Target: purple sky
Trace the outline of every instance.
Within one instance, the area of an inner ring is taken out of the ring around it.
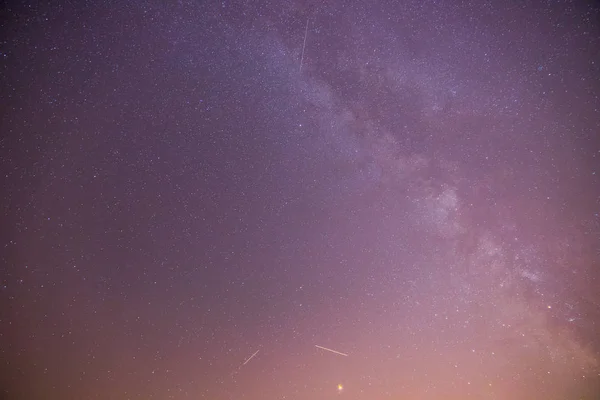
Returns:
[[[0,226],[0,399],[96,399],[319,400],[598,399],[600,388],[600,9],[590,1],[533,1],[330,1],[142,1],[12,2],[2,5],[0,43]]]

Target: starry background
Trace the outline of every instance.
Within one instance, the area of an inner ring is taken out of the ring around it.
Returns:
[[[272,1],[135,1],[61,2],[8,2],[2,6],[0,44],[1,158],[0,383],[3,399],[544,399],[600,399],[600,37],[598,5],[581,1],[446,1]],[[342,352],[345,356],[319,349],[315,344]]]

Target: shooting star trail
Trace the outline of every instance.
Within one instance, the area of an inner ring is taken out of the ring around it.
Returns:
[[[303,62],[304,53],[306,44],[308,28],[309,19],[307,17],[307,21],[305,31],[304,40],[303,45],[301,58],[299,72],[301,72],[301,70]]]
[[[315,345],[315,347],[331,352],[339,355],[346,356],[347,358],[348,354],[342,353],[328,348],[317,345]]]
[[[252,358],[256,356],[256,354],[260,351],[258,350],[247,359],[246,360],[242,365],[242,366],[247,364]]]

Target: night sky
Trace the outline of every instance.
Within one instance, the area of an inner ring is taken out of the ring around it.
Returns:
[[[576,1],[260,1],[58,1],[50,3],[5,1],[0,12],[0,385],[2,400],[58,399],[437,400],[559,400],[600,399],[600,8],[592,2]]]

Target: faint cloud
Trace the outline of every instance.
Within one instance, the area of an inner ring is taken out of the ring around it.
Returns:
[[[538,272],[525,269],[519,270],[519,272],[520,276],[529,280],[535,283],[538,283],[542,281],[541,275]]]

